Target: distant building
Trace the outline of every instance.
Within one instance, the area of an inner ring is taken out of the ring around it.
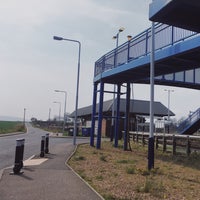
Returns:
[[[130,119],[130,129],[131,131],[135,131],[138,124],[145,124],[146,119],[145,118],[149,116],[149,110],[150,102],[149,101],[141,100],[130,100],[130,111],[129,115]],[[113,100],[107,100],[109,101],[104,101],[103,106],[103,112],[102,131],[102,135],[105,136],[110,137],[110,133],[112,132],[111,127],[113,102]],[[82,119],[82,124],[85,126],[91,126],[92,105],[78,109],[77,113],[77,117]],[[168,115],[168,108],[163,105],[162,103],[158,102],[154,102],[154,113],[155,117],[163,117]],[[124,128],[124,119],[126,108],[126,99],[120,99],[120,129],[118,130],[122,131]],[[75,116],[75,110],[74,112],[70,114],[70,118]],[[96,111],[97,111],[96,115],[98,115],[98,110],[99,104],[97,104],[96,107]],[[170,116],[175,116],[175,115],[171,110],[170,112]],[[98,120],[95,122],[98,123]],[[115,106],[116,108],[116,103]]]

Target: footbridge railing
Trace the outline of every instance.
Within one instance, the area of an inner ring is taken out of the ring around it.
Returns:
[[[183,134],[185,131],[186,130],[194,124],[199,120],[200,120],[200,108],[199,108],[194,112],[186,119],[179,125],[177,132],[181,134]]]
[[[94,77],[101,73],[105,71],[110,70],[121,65],[129,62],[135,59],[137,59],[143,56],[147,56],[150,53],[151,49],[151,28],[149,28],[135,37],[111,51],[106,54],[99,59],[95,63]],[[171,26],[164,24],[155,24],[155,50],[159,50],[175,44],[199,35],[195,32]]]

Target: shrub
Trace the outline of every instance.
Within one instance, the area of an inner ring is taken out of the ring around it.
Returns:
[[[127,167],[126,169],[126,173],[129,174],[135,174],[135,167]]]
[[[149,176],[147,179],[146,177],[146,180],[143,186],[139,186],[139,184],[136,188],[137,193],[138,192],[145,193],[149,193],[153,196],[160,198],[162,198],[164,195],[165,188],[164,187],[162,181],[161,182],[157,182],[151,178],[150,180]]]
[[[77,161],[85,160],[85,157],[83,156],[76,156],[75,155],[74,160]]]
[[[103,179],[103,176],[101,175],[97,176],[96,175],[96,179],[100,181],[104,180]]]
[[[100,158],[101,161],[107,162],[106,157],[105,155],[101,155]]]

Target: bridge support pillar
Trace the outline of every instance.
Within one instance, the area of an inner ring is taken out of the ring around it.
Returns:
[[[96,148],[99,149],[101,148],[101,137],[102,125],[103,109],[103,105],[104,89],[104,84],[102,81],[100,84],[100,92],[99,101],[99,105],[98,120],[98,124],[97,139],[97,143]]]
[[[129,134],[129,120],[130,104],[130,83],[127,83],[127,87],[126,100],[126,108],[125,121],[125,125],[124,140],[124,149],[125,151],[128,150],[128,146]]]
[[[120,115],[119,117],[120,113],[120,100],[121,86],[119,83],[117,86],[117,106],[116,113],[115,128],[114,132],[115,134],[115,141],[114,146],[117,147],[118,147],[119,133],[119,123],[120,117],[119,119]]]
[[[94,146],[94,142],[95,126],[95,122],[96,116],[95,118],[96,112],[96,108],[97,92],[97,83],[94,83],[93,96],[93,100],[92,115],[91,129],[90,132],[91,130],[90,135],[90,146],[94,147],[92,146]]]
[[[152,22],[151,31],[151,44],[152,42],[151,49],[151,55],[150,72],[150,91],[151,89],[150,96],[150,127],[148,152],[148,168],[150,171],[153,167],[154,169],[154,80],[155,72],[154,74],[155,62],[155,29],[154,22]]]

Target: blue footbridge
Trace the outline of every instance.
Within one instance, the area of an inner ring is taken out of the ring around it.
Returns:
[[[119,129],[119,118],[120,96],[123,94],[121,88],[126,87],[126,108],[124,128],[124,149],[127,150],[127,141],[129,129],[130,90],[130,84],[134,83],[145,84],[149,84],[150,80],[151,39],[152,35],[151,28],[149,28],[118,47],[107,53],[100,58],[95,62],[94,77],[93,102],[91,137],[90,145],[94,147],[94,141],[95,121],[98,120],[97,137],[97,148],[100,148],[101,142],[101,133],[103,114],[102,110],[103,104],[104,93],[115,93],[116,97],[116,105],[115,114],[113,117],[115,121],[114,126],[115,147],[118,145],[117,141]],[[163,14],[164,11],[169,13],[170,9],[174,9],[173,5],[172,5],[162,12],[162,8],[165,8],[167,3],[174,2],[177,7],[177,0],[154,0],[150,6],[150,19],[157,21],[154,25],[155,49],[155,73],[154,80],[155,84],[161,85],[181,87],[200,90],[200,33],[199,35],[200,30],[188,27],[184,24],[180,22],[173,23],[176,18],[169,20],[166,25],[166,19],[164,16],[165,22],[159,21],[165,13]],[[193,134],[195,130],[200,129],[200,107],[179,127],[179,134]],[[116,90],[110,91],[104,90],[106,84],[111,84],[116,86]],[[99,102],[99,107],[96,109],[97,97]],[[159,15],[157,11],[156,8],[159,10]],[[185,8],[189,8],[188,4]],[[184,0],[183,0],[183,2],[189,2]],[[162,7],[161,2],[164,6]]]

